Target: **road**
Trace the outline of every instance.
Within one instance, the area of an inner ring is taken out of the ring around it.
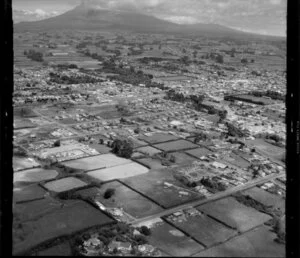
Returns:
[[[176,207],[165,210],[150,216],[138,219],[129,223],[132,225],[136,225],[143,222],[157,218],[169,215],[180,210],[189,208],[201,205],[206,203],[209,202],[231,195],[237,192],[245,190],[255,186],[258,184],[267,182],[274,179],[284,175],[285,173],[283,172],[279,174],[273,174],[266,176],[262,178],[256,179],[243,185],[233,187],[227,190],[213,195],[208,198],[203,200],[199,200],[184,204],[180,205]]]

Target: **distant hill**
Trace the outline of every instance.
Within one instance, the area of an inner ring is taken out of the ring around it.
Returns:
[[[14,25],[14,32],[37,31],[64,30],[87,30],[124,31],[146,33],[157,33],[190,35],[225,36],[252,36],[255,34],[246,33],[223,26],[215,24],[188,24],[190,25],[177,24],[154,17],[133,11],[98,9],[93,8],[86,4],[82,4],[65,13],[58,16],[39,21],[29,22],[22,22]]]

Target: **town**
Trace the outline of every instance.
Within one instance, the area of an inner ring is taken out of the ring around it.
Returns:
[[[211,38],[203,36],[191,36],[114,32],[72,31],[14,32],[14,132],[13,167],[14,171],[13,236],[13,255],[172,256],[214,257],[223,256],[285,257],[285,149],[286,135],[285,112],[286,79],[285,62],[285,41],[276,39]]]

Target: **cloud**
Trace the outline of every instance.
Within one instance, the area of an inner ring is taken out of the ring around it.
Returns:
[[[13,19],[15,23],[23,21],[35,21],[44,19],[59,15],[62,12],[56,11],[46,12],[46,11],[41,9],[29,10],[22,10],[14,9],[13,12]]]
[[[188,16],[168,16],[170,17],[165,17],[165,20],[167,20],[174,23],[181,24],[194,24],[198,22],[198,20],[196,18]]]

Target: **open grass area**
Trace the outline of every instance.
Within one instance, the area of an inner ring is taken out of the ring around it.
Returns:
[[[191,149],[199,147],[198,145],[192,143],[192,142],[184,140],[177,140],[179,141],[175,141],[164,143],[153,145],[153,147],[154,147],[167,152],[176,151]]]
[[[212,219],[204,214],[197,216],[186,216],[186,220],[182,220],[174,222],[172,220],[168,220],[172,224],[173,224],[188,235],[194,237],[198,241],[206,246],[210,246],[225,241],[236,234],[237,232]]]
[[[74,168],[80,169],[86,171],[104,168],[116,166],[131,163],[132,161],[130,160],[118,157],[116,155],[108,153],[109,154],[105,154],[91,157],[83,158],[75,160],[70,161],[62,162],[62,164],[69,167]]]
[[[86,183],[74,177],[68,177],[66,178],[59,179],[57,180],[51,181],[45,184],[44,187],[50,191],[58,193],[67,191],[85,186],[87,185]]]
[[[151,235],[149,238],[149,243],[159,248],[166,253],[172,256],[179,256],[183,257],[189,256],[194,253],[203,249],[203,246],[184,234],[184,233],[173,227],[167,223],[162,221],[151,227]]]
[[[133,162],[130,163],[111,167],[97,170],[93,171],[87,173],[88,176],[101,181],[107,181],[115,179],[119,179],[123,178],[134,177],[148,172],[150,170],[149,169],[137,163]]]
[[[125,184],[142,193],[163,207],[168,208],[172,207],[201,198],[201,195],[190,191],[182,184],[174,178],[172,173],[168,170],[162,169],[163,170],[152,171],[152,170],[145,174],[122,180]],[[184,192],[186,194],[181,194],[180,192]],[[170,187],[166,185],[171,184]]]
[[[280,210],[284,213],[285,211],[285,199],[284,199],[277,195],[273,194],[270,193],[258,187],[255,187],[242,192],[243,195],[249,196],[253,199],[266,206],[267,207],[273,207]]]
[[[159,212],[163,210],[163,209],[138,193],[134,191],[117,181],[113,181],[102,185],[100,188],[96,188],[96,187],[78,191],[74,194],[80,196],[83,198],[91,198],[101,203],[105,206],[111,208],[121,208],[127,213],[135,218],[140,218],[152,215]],[[109,198],[104,198],[104,194],[108,189],[114,189],[115,191],[113,195]]]
[[[13,191],[13,202],[17,203],[21,202],[25,202],[30,201],[42,199],[45,197],[46,193],[46,192],[43,188],[38,185],[16,186],[15,184]]]
[[[77,201],[60,209],[54,210],[39,218],[22,223],[15,221],[13,229],[14,242],[13,245],[13,255],[20,254],[46,241],[54,239],[61,236],[66,236],[74,233],[94,226],[107,224],[114,221],[101,212],[86,203],[81,201]]]
[[[260,225],[271,219],[271,216],[260,212],[252,208],[243,205],[233,198],[230,197],[225,198],[198,206],[197,209],[207,214],[229,226],[243,232]]]
[[[179,138],[175,136],[170,134],[162,133],[155,133],[150,136],[146,136],[146,135],[139,136],[139,139],[151,144],[162,143],[160,142],[165,142],[173,140],[177,140]]]
[[[235,238],[234,238],[229,241],[216,246],[209,249],[207,249],[196,254],[192,257],[282,257],[286,257],[285,250],[285,246],[277,243],[272,240],[277,236],[274,233],[270,232],[269,228],[262,226],[255,229]]]
[[[34,169],[30,169],[14,173],[14,177],[13,179],[14,183],[19,182],[39,182],[51,179],[53,179],[58,176],[58,172],[55,170],[51,169],[33,168]]]

